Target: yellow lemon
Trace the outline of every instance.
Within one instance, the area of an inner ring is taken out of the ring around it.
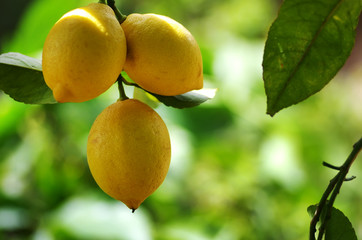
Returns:
[[[69,12],[62,16],[55,24],[50,31],[46,39],[44,44],[42,61],[44,78],[46,83],[53,91],[53,95],[58,102],[83,102],[94,98],[106,91],[117,79],[123,68],[126,55],[126,43],[124,33],[111,8],[105,4],[93,3],[85,7],[76,9]]]
[[[124,31],[127,43],[127,55],[124,69],[131,79],[146,90],[157,94],[169,96],[181,94],[193,90],[203,88],[203,69],[201,52],[196,41],[189,31],[179,23],[172,19],[165,16],[153,14],[130,14],[121,25]]]
[[[147,105],[137,100],[129,99],[130,100],[118,101],[111,105],[101,112],[93,124],[88,137],[87,154],[89,167],[94,178],[101,189],[110,196],[123,202],[133,211],[139,207],[141,203],[161,185],[165,178],[169,167],[171,155],[170,138],[166,125],[158,114],[151,108]]]

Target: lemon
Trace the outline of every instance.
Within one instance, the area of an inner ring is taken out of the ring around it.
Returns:
[[[146,90],[157,94],[169,96],[181,94],[193,90],[203,88],[203,71],[202,58],[199,46],[190,32],[182,25],[169,17],[153,14],[135,14],[129,15],[121,25],[125,33],[127,44],[127,55],[124,69],[131,79]]]
[[[132,210],[137,209],[143,201],[161,185],[167,174],[170,162],[171,155],[170,138],[166,125],[158,114],[151,108],[147,105],[137,100],[129,99],[130,100],[118,101],[111,105],[101,112],[93,124],[89,133],[87,149],[87,155],[89,167],[94,178],[101,189],[110,196],[123,202]]]
[[[79,8],[71,11],[62,16],[55,24],[50,31],[45,41],[43,51],[42,61],[44,78],[47,85],[52,89],[55,99],[59,102],[83,102],[94,98],[106,91],[117,79],[123,68],[126,55],[126,43],[124,33],[111,8],[105,4],[93,3],[85,7]]]

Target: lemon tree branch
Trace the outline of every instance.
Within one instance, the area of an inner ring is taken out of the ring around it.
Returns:
[[[327,163],[323,163],[323,165],[333,169],[339,171],[337,175],[331,180],[326,190],[323,194],[312,219],[310,225],[309,240],[315,240],[316,225],[320,220],[321,224],[319,229],[318,240],[322,239],[325,231],[327,222],[331,215],[332,208],[337,196],[340,191],[342,184],[346,181],[352,180],[356,177],[346,178],[348,173],[351,166],[361,150],[362,150],[362,138],[353,145],[353,149],[347,159],[342,166],[336,167]],[[323,209],[327,214],[322,214]],[[330,197],[328,201],[329,195]]]

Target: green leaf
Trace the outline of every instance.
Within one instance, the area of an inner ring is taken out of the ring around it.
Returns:
[[[211,99],[215,96],[217,89],[213,89],[203,88],[204,89],[190,91],[186,93],[174,96],[169,96],[159,95],[148,91],[144,89],[133,81],[125,72],[122,72],[117,81],[121,81],[127,85],[135,87],[134,92],[134,98],[135,98],[153,107],[157,107],[160,102],[167,106],[181,109],[185,108],[189,108],[197,106]]]
[[[200,90],[196,90],[188,92],[184,94],[173,96],[165,96],[159,95],[149,92],[149,93],[155,97],[161,102],[167,106],[168,106],[181,109],[184,108],[188,108],[197,106],[214,97],[216,92],[216,89],[202,89]]]
[[[325,233],[325,240],[357,240],[357,237],[355,232],[350,221],[349,220],[343,213],[343,212],[333,207],[332,210],[331,215],[328,221],[327,222]],[[307,210],[311,218],[313,217],[317,207],[317,203],[316,205],[313,205],[309,206]],[[321,218],[324,218],[325,214],[324,208],[321,215]],[[318,222],[317,227],[321,226],[320,225],[320,222]]]
[[[326,240],[357,240],[357,237],[355,231],[352,226],[351,222],[349,220],[343,213],[343,212],[333,207],[330,219],[328,221],[326,226],[325,239]]]
[[[17,53],[6,53],[0,55],[0,90],[2,90],[15,100],[21,102],[29,104],[48,104],[57,103],[54,98],[52,92],[48,87],[43,79],[41,62],[39,60]]]
[[[317,208],[317,204],[315,205],[310,205],[307,209],[307,211],[310,217],[313,218],[316,210]]]
[[[158,107],[160,103],[154,96],[149,93],[138,87],[134,87],[133,98],[138,100],[148,105],[153,108],[157,108]]]
[[[312,205],[307,208],[307,211],[310,217],[313,218],[318,205],[319,204],[314,204],[316,205]],[[320,216],[320,220],[322,217],[323,219],[326,213],[325,210],[325,207],[322,211],[321,215]],[[321,227],[320,226],[320,221],[318,221],[317,224],[317,228]]]
[[[267,97],[267,113],[272,116],[282,109],[290,106],[304,100],[322,89],[336,74],[344,64],[350,53],[354,45],[355,37],[355,31],[361,10],[361,0],[321,0],[317,1],[303,0],[285,0],[281,7],[277,18],[270,28],[264,51],[263,64],[263,75],[265,90]]]

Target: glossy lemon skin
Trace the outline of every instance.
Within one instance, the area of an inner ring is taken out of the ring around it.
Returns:
[[[88,137],[87,154],[89,167],[94,178],[101,189],[110,196],[125,203],[129,208],[134,210],[138,208],[142,202],[160,186],[166,177],[169,168],[171,155],[170,137],[166,125],[158,114],[151,108],[147,105],[137,100],[125,100],[123,101],[118,101],[102,111],[93,124]]]
[[[97,3],[92,3],[85,7],[72,10],[61,17],[55,24],[50,31],[44,43],[42,61],[44,79],[47,85],[52,89],[55,99],[59,102],[82,102],[95,98],[107,90],[117,79],[123,68],[126,56],[126,42],[123,30],[116,18],[112,9],[108,5]]]
[[[125,33],[127,44],[127,55],[124,69],[131,79],[146,90],[161,95],[170,96],[182,94],[192,90],[203,88],[203,68],[201,52],[199,47],[196,41],[190,32],[182,25],[169,17],[155,14],[135,14],[129,15],[121,25]]]

